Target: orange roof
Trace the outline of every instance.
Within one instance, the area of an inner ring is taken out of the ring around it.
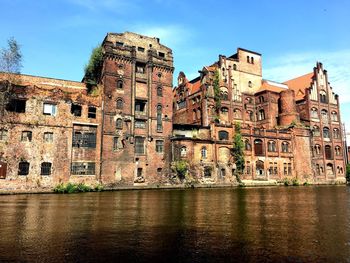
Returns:
[[[260,88],[257,92],[266,91],[270,91],[280,93],[282,91],[288,89],[286,88],[288,87],[283,84],[270,81],[265,80],[264,79]]]
[[[296,100],[300,100],[304,99],[305,93],[305,89],[309,88],[311,83],[314,76],[314,73],[312,72],[296,78],[284,82],[290,89],[294,90],[296,98]]]
[[[189,91],[190,89],[190,94],[191,94],[195,93],[199,91],[201,86],[201,82],[199,78],[196,82],[192,83],[188,82],[187,84]]]

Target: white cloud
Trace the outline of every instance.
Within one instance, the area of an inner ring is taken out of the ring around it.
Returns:
[[[341,51],[325,52],[319,52],[315,51],[295,54],[289,54],[273,59],[267,63],[263,72],[265,78],[282,82],[293,78],[299,76],[312,72],[316,64],[316,61],[322,62],[324,67],[328,72],[328,79],[332,87],[334,92],[338,94],[342,103],[350,102],[350,91],[349,87],[350,81],[350,50],[339,50]]]

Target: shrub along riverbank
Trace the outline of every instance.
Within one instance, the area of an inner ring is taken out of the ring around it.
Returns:
[[[77,184],[71,183],[69,183],[65,184],[61,183],[54,188],[54,192],[59,193],[66,193],[70,194],[71,193],[90,192],[99,192],[104,190],[103,186],[99,184],[94,187],[89,186],[82,183]]]

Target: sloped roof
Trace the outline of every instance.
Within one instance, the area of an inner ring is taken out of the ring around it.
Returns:
[[[270,91],[274,92],[279,93],[284,90],[288,89],[287,85],[271,81],[267,80],[264,80],[263,79],[262,84],[259,90],[257,90],[257,94],[259,92],[266,91]]]
[[[284,82],[290,89],[294,90],[296,98],[296,100],[301,100],[304,98],[305,94],[305,90],[310,87],[312,81],[314,76],[314,73],[312,72],[301,76]]]
[[[187,83],[188,90],[189,88],[190,94],[191,94],[195,93],[199,91],[201,86],[201,82],[200,78],[197,78],[199,79],[192,83],[190,82]]]

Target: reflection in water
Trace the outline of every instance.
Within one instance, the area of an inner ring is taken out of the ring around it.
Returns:
[[[69,195],[32,195],[0,196],[0,262],[12,261],[35,262],[167,262],[316,262],[349,262],[350,254],[350,192],[348,187],[342,186],[321,187],[256,188],[140,191],[131,191],[92,193]]]

